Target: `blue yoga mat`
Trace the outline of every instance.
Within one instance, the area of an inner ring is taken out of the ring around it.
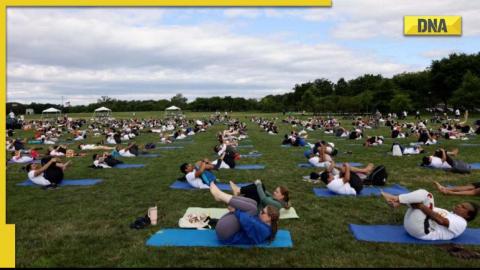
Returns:
[[[293,145],[287,144],[282,144],[281,147],[286,148],[290,147]]]
[[[21,163],[17,162],[12,162],[14,161],[10,160],[6,163],[9,164],[26,164],[33,163],[40,164],[41,162],[41,160],[34,160],[30,162],[25,162]]]
[[[251,145],[238,145],[237,148],[252,148],[255,146]]]
[[[88,186],[97,184],[103,181],[101,180],[103,179],[84,179],[72,180],[68,180],[64,179],[59,185],[60,186]],[[39,186],[35,184],[30,180],[25,180],[24,182],[16,184],[19,186]]]
[[[257,153],[253,154],[243,154],[239,156],[242,158],[255,158],[260,157],[263,155],[260,153]]]
[[[470,166],[472,170],[476,170],[480,169],[480,163],[476,162],[478,163],[469,163]],[[420,167],[428,169],[450,170],[451,169],[445,169],[437,168],[429,166],[420,166]]]
[[[170,184],[170,188],[175,189],[191,190],[197,188],[192,187],[188,182],[178,181],[177,179],[171,186]],[[231,191],[231,188],[229,184],[223,183],[216,183],[217,187],[222,190],[227,191]],[[237,186],[241,187],[251,184],[249,183],[236,183]]]
[[[384,190],[383,191],[394,195],[398,195],[408,193],[409,191],[408,189],[404,187],[397,184],[394,185],[389,187],[364,187],[361,192],[358,196],[380,196],[381,194],[381,190]],[[353,196],[351,195],[342,195],[332,192],[326,188],[314,188],[313,190],[316,196],[319,197],[324,197],[345,196]]]
[[[154,148],[156,149],[163,150],[167,150],[182,149],[185,147],[183,146],[161,146]]]
[[[253,170],[264,169],[265,167],[265,165],[259,164],[249,164],[247,165],[236,165],[234,169],[243,170]]]
[[[159,154],[141,154],[139,155],[138,156],[138,157],[151,158],[161,157],[160,156]]]
[[[404,243],[402,244],[439,244],[452,243],[457,244],[480,245],[480,229],[471,229],[467,228],[464,233],[455,239],[446,241],[442,240],[431,241],[425,240],[421,240],[414,238],[408,234],[402,226],[396,225],[363,225],[349,224],[350,229],[356,239],[364,241],[373,242]]]
[[[299,168],[315,168],[314,166],[309,163],[301,163],[297,165]],[[350,166],[354,167],[363,166],[363,164],[361,163],[353,162],[349,162]],[[336,166],[342,166],[343,163],[336,163]]]
[[[274,241],[270,243],[266,243],[258,245],[223,245],[218,239],[214,230],[177,229],[164,229],[159,231],[148,239],[146,242],[146,246],[152,246],[159,247],[163,246],[188,247],[238,247],[247,248],[251,247],[266,248],[289,248],[293,247],[290,232],[285,230],[279,230],[277,233]]]
[[[127,164],[123,163],[125,164],[119,164],[113,167],[116,168],[120,169],[137,168],[141,168],[145,167],[145,164]]]

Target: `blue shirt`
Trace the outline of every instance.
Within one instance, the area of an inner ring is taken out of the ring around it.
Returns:
[[[219,240],[224,244],[238,244],[251,245],[260,244],[266,241],[271,235],[271,227],[260,220],[257,215],[251,216],[245,212],[238,210],[237,209],[234,213],[238,220],[240,224],[240,230],[228,239],[224,240]]]

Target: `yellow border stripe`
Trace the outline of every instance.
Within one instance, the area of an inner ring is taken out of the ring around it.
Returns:
[[[81,0],[77,1],[73,0],[52,0],[46,1],[24,0],[5,0],[6,6],[211,6],[235,6],[239,7],[252,6],[274,6],[278,7],[281,6],[326,7],[332,7],[332,0],[298,0],[300,1],[292,0],[162,0],[141,0],[137,1],[127,0],[101,0],[97,1],[87,0]]]
[[[15,267],[15,225],[6,225],[6,163],[5,148],[6,132],[5,128],[6,110],[6,8],[5,4],[2,4],[0,14],[0,35],[2,39],[0,46],[0,51],[1,55],[5,56],[1,62],[0,69],[1,74],[0,79],[1,99],[0,114],[2,118],[0,122],[1,127],[0,130],[0,168],[1,172],[0,181],[0,251],[0,267],[7,267],[11,268]]]

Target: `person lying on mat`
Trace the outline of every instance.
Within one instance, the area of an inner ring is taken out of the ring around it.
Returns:
[[[187,163],[183,163],[180,167],[180,171],[185,174],[185,178],[190,185],[195,188],[204,189],[209,189],[210,180],[207,176],[202,178],[202,174],[207,171],[210,171],[218,168],[213,164],[206,158],[201,161],[198,161],[194,167],[192,164]]]
[[[352,167],[347,163],[343,163],[342,167],[339,167],[339,173],[336,173],[335,164],[333,161],[332,164],[324,171],[320,175],[313,173],[311,174],[311,178],[316,179],[320,178],[320,179],[326,186],[331,192],[342,195],[356,195],[360,193],[363,188],[363,181],[361,176],[370,174],[374,170],[374,166],[371,162],[364,168],[360,168]]]
[[[400,195],[393,195],[382,191],[383,197],[389,205],[395,208],[399,207],[403,204],[409,206],[404,218],[404,228],[412,237],[423,240],[451,240],[461,235],[467,227],[467,222],[471,221],[476,217],[478,210],[478,205],[470,202],[466,202],[456,205],[452,212],[439,208],[435,207],[433,195],[424,189],[420,189],[409,193]]]
[[[48,147],[47,155],[48,155],[56,157],[61,157],[66,155],[67,147],[64,145],[61,145],[57,146],[52,146]]]
[[[368,136],[363,145],[367,147],[369,146],[373,146],[382,145],[384,142],[384,137],[382,136]]]
[[[111,150],[115,149],[115,147],[103,146],[104,145],[87,144],[80,144],[78,147],[79,150]]]
[[[37,154],[35,150],[30,150],[34,152],[33,156],[31,151],[30,154],[22,154],[22,151],[15,151],[14,155],[11,156],[13,157],[9,160],[12,162],[19,163],[26,163],[31,162],[36,158],[34,157],[38,157],[38,152]]]
[[[102,155],[96,154],[93,155],[93,167],[98,168],[110,168],[115,166],[116,165],[123,163],[124,162],[116,159],[110,154],[106,152],[105,151]]]
[[[435,152],[433,156],[424,156],[422,160],[421,166],[426,166],[435,168],[440,169],[450,169],[452,172],[467,173],[470,171],[469,165],[464,162],[460,160],[453,160],[451,156],[456,156],[458,153],[458,149],[455,149],[449,152],[442,148],[440,148]]]
[[[270,205],[262,209],[259,215],[257,209],[257,203],[252,199],[245,197],[237,196],[233,196],[222,191],[217,187],[215,183],[210,183],[210,192],[216,200],[227,204],[230,212],[221,217],[217,223],[215,228],[216,234],[220,242],[224,244],[244,244],[249,245],[260,244],[273,241],[276,235],[278,229],[279,211],[277,208]]]
[[[321,144],[317,149],[318,149],[318,151],[316,155],[314,153],[310,153],[308,161],[312,166],[322,168],[326,168],[330,166],[331,165],[333,161],[332,157],[328,153],[329,148],[332,149],[331,147],[325,144]]]
[[[29,180],[38,185],[42,186],[46,188],[56,188],[58,184],[62,183],[64,176],[64,172],[71,161],[66,162],[65,164],[58,162],[57,158],[47,157],[41,160],[41,165],[33,163],[26,166],[26,169]]]
[[[435,181],[434,182],[434,183],[437,189],[442,193],[446,195],[457,195],[476,196],[480,196],[480,182],[475,182],[465,186],[447,187],[442,186],[442,185]]]
[[[231,181],[230,182],[230,186],[233,192],[233,196],[243,196],[255,200],[257,203],[259,213],[263,208],[269,205],[273,206],[279,209],[283,208],[288,209],[290,208],[289,199],[289,191],[286,187],[282,186],[276,187],[272,193],[267,192],[261,180],[257,179],[253,184],[248,185],[241,188]]]
[[[127,147],[123,148],[120,148],[120,146],[116,146],[114,152],[113,150],[112,154],[115,158],[116,156],[127,157],[136,157],[138,154],[139,150],[138,146],[134,143],[130,143]]]

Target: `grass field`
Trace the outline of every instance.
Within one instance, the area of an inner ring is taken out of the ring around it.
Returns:
[[[90,187],[63,187],[57,190],[46,191],[36,187],[20,187],[15,185],[26,179],[26,173],[20,170],[21,165],[9,165],[7,169],[7,223],[16,224],[16,267],[145,267],[373,267],[479,267],[479,260],[462,260],[451,256],[438,247],[431,245],[404,245],[357,242],[349,232],[348,224],[402,224],[404,210],[392,210],[379,198],[340,198],[323,199],[314,196],[312,188],[323,184],[313,184],[302,181],[301,177],[308,174],[313,170],[297,168],[297,163],[307,161],[302,155],[304,148],[281,148],[280,144],[284,134],[292,129],[289,125],[279,124],[281,135],[273,136],[265,133],[249,119],[251,113],[230,114],[247,122],[249,136],[254,149],[240,149],[243,153],[254,150],[264,153],[262,157],[253,159],[242,159],[239,164],[265,163],[267,169],[250,171],[223,170],[215,174],[224,182],[231,180],[243,182],[261,179],[269,190],[281,184],[290,188],[292,203],[301,219],[296,220],[281,220],[279,228],[291,231],[294,247],[289,249],[187,248],[154,248],[145,246],[145,241],[153,234],[162,228],[177,227],[178,221],[188,207],[223,207],[215,201],[207,190],[186,191],[169,189],[169,185],[180,176],[179,165],[184,162],[192,162],[205,157],[214,158],[212,148],[215,143],[215,132],[222,130],[226,126],[216,125],[206,132],[194,136],[194,143],[185,145],[184,149],[173,151],[161,151],[161,158],[144,158],[122,159],[129,163],[146,163],[145,169],[118,170],[114,169],[95,170],[86,167],[91,164],[91,154],[83,158],[73,158],[73,163],[65,178],[103,178],[103,183]],[[393,140],[388,140],[384,146],[365,148],[361,146],[346,146],[353,143],[362,144],[358,141],[338,139],[321,131],[309,132],[309,140],[322,139],[336,143],[340,154],[335,161],[372,162],[376,165],[382,164],[387,167],[390,184],[399,183],[411,189],[426,188],[434,193],[436,206],[451,209],[454,204],[467,200],[480,202],[479,198],[446,197],[434,190],[432,181],[436,180],[442,183],[465,184],[480,180],[480,171],[474,171],[468,175],[460,175],[434,170],[427,170],[419,167],[421,155],[413,156],[393,157],[386,154]],[[148,206],[158,205],[159,211],[159,225],[142,230],[131,230],[128,225],[137,217],[145,215]],[[480,147],[460,147],[459,159],[469,162],[480,162]],[[159,142],[158,136],[145,133],[135,139],[138,143]],[[368,130],[366,135],[380,135],[389,136],[390,132],[386,127],[375,130]],[[137,113],[137,117],[163,117],[163,112]],[[449,148],[466,141],[441,141],[441,146]],[[480,227],[480,218],[476,218],[468,227]],[[469,139],[468,143],[480,143],[479,136]],[[264,116],[282,118],[282,114],[260,114]],[[117,117],[130,117],[131,113],[113,115]],[[187,117],[208,116],[198,112]],[[414,138],[399,140],[403,143],[413,142]],[[17,136],[24,137],[33,135],[17,132]],[[351,127],[350,121],[344,120],[344,127]],[[471,250],[480,251],[480,247],[468,246]],[[432,153],[436,146],[431,146],[426,150]],[[93,143],[99,139],[88,138]],[[351,155],[343,153],[349,150]]]

